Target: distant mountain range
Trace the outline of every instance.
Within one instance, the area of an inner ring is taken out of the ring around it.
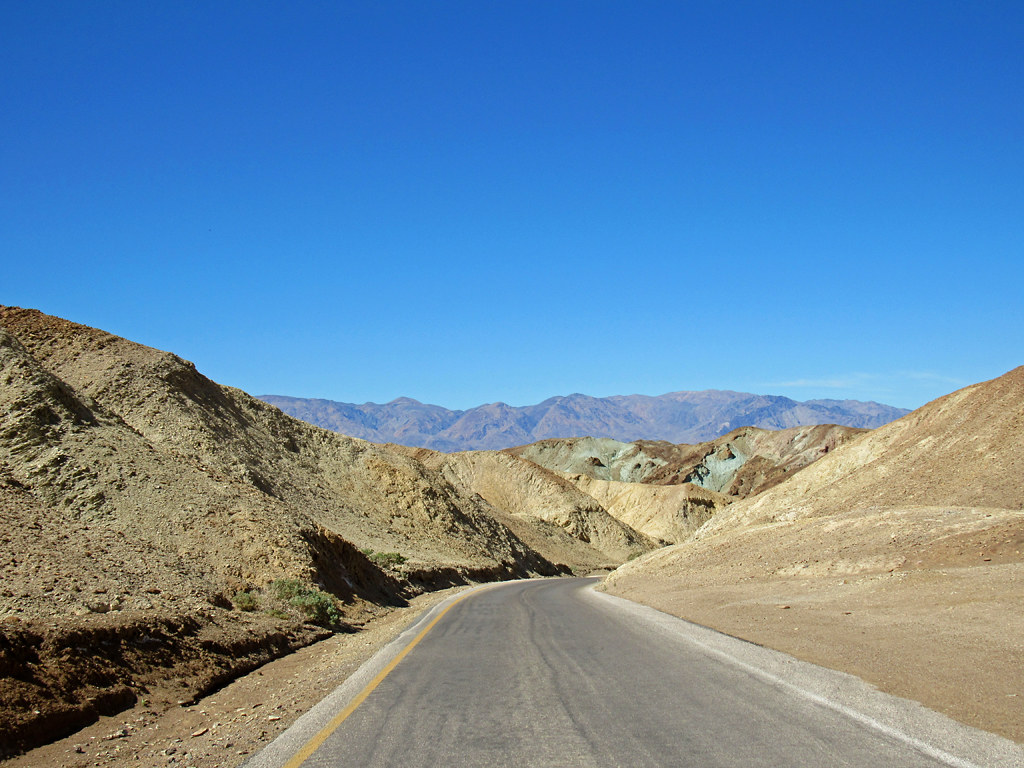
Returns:
[[[714,439],[744,425],[774,430],[821,424],[832,424],[872,429],[902,417],[910,411],[874,402],[823,399],[798,402],[785,397],[716,390],[691,392],[678,392],[655,396],[635,395],[600,398],[579,394],[553,397],[535,405],[515,407],[499,402],[464,410],[452,410],[403,397],[384,404],[351,404],[327,400],[268,395],[258,398],[303,421],[340,433],[378,443],[392,443],[443,451],[498,450],[552,438],[607,437],[622,441],[655,440],[692,444]]]

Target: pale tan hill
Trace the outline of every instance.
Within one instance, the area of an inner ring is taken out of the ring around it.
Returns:
[[[759,493],[773,486],[864,432],[860,429],[834,425],[819,425],[773,431],[751,427],[740,428],[711,441],[694,445],[676,445],[665,442],[641,441],[624,443],[604,438],[583,438],[548,440],[508,450],[549,469],[571,474],[582,474],[597,479],[662,485],[695,484],[712,491],[742,498]]]
[[[549,439],[509,449],[506,452],[529,460],[548,469],[568,474],[582,474],[601,480],[610,480],[628,482],[644,482],[657,471],[666,466],[674,466],[683,451],[688,455],[690,446],[678,446],[665,442],[639,441],[629,443],[607,438],[584,437]]]
[[[656,546],[651,539],[618,520],[597,501],[564,478],[531,462],[503,452],[470,452],[451,454],[434,453],[423,449],[411,449],[418,459],[430,466],[439,468],[446,479],[454,486],[480,496],[496,509],[506,514],[500,520],[544,556],[556,562],[571,562],[585,568],[598,568],[620,563]]]
[[[87,472],[74,475],[86,492],[103,494],[96,503],[105,508],[149,507],[162,516],[188,514],[185,501],[166,504],[175,494],[196,495],[192,505],[210,506],[220,497],[239,507],[271,508],[285,503],[291,512],[316,517],[316,523],[366,549],[395,551],[424,567],[516,568],[530,561],[529,550],[489,517],[485,505],[459,494],[436,473],[415,460],[382,447],[308,426],[238,390],[216,385],[179,357],[33,311],[2,309],[0,320],[45,371],[77,396],[90,400],[124,431],[135,434],[137,444],[117,453],[99,451],[91,462],[103,470],[138,452],[154,456],[172,478],[200,475],[220,492],[197,492],[181,483],[152,483],[137,474],[119,483],[108,477],[91,484]],[[283,552],[308,551],[309,543],[276,547]],[[133,495],[148,494],[146,506],[124,498],[130,488]],[[283,554],[248,558],[273,565]],[[62,495],[53,501],[81,506],[80,493],[67,502]]]
[[[733,504],[702,527],[690,540],[637,559],[619,568],[606,583],[609,590],[727,631],[861,676],[887,690],[916,699],[965,721],[1024,741],[1024,726],[1016,699],[1024,687],[1024,594],[1019,587],[1024,579],[1024,367],[999,378],[963,389],[929,404],[898,421],[853,440],[765,493]]]
[[[611,515],[626,525],[662,543],[675,543],[685,539],[722,509],[732,502],[734,498],[689,484],[663,486],[595,479],[587,475],[566,475],[564,477],[589,496],[595,499]]]
[[[994,380],[968,387],[934,401],[899,420],[867,434],[806,469],[773,492],[733,509],[729,518],[721,518],[712,528],[814,516],[858,508],[919,506],[990,507],[1018,510],[1024,506],[1024,404],[1024,366]]]
[[[571,564],[552,564],[497,520],[498,510],[409,456],[303,424],[240,391],[214,384],[179,357],[34,311],[4,307],[0,309],[0,555],[4,575],[0,607],[0,754],[51,738],[132,703],[144,690],[149,700],[187,699],[224,679],[325,634],[306,620],[342,627],[423,588],[462,581],[565,572]]]

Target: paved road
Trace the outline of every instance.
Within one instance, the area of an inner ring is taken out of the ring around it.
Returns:
[[[252,768],[300,764],[295,752],[318,746],[301,764],[305,768],[348,766],[750,766],[924,766],[1024,765],[1023,751],[1011,743],[957,724],[917,705],[880,694],[854,678],[828,671],[592,590],[594,580],[556,579],[487,586],[425,617],[356,680],[352,680],[248,764]],[[383,666],[404,648],[408,654],[390,671]],[[363,701],[355,696],[369,683],[372,689]],[[336,714],[348,710],[340,725]]]

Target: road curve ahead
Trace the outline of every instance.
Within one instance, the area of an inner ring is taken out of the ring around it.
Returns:
[[[1024,751],[1009,741],[963,726],[913,703],[883,695],[853,677],[823,669],[593,590],[595,579],[550,579],[507,583],[480,588],[436,608],[249,763],[246,768],[425,766],[765,766],[902,766],[1024,766]]]

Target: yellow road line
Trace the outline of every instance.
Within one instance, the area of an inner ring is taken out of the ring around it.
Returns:
[[[402,660],[445,615],[452,608],[467,597],[480,590],[471,590],[457,598],[439,613],[410,643],[383,668],[365,688],[314,737],[285,764],[282,768],[297,768],[321,746],[333,733],[360,705]]]

